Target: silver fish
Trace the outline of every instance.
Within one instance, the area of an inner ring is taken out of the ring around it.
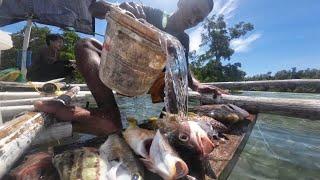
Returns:
[[[133,123],[128,123],[130,124],[128,128],[123,132],[123,136],[126,141],[131,148],[136,154],[146,158],[148,157],[150,147],[153,139],[155,135],[155,131],[149,130],[144,129],[140,128]]]
[[[101,175],[102,179],[123,180],[129,179],[134,180],[142,180],[144,173],[142,165],[139,161],[135,156],[130,148],[122,138],[116,134],[110,135],[105,143],[101,145],[100,150],[99,148],[100,156],[103,164],[107,168],[101,171]]]

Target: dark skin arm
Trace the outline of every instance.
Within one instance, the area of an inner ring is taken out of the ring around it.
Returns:
[[[189,67],[188,68],[188,82],[189,86],[192,90],[197,91],[201,93],[214,93],[215,95],[228,94],[228,92],[214,86],[210,86],[202,84],[193,76],[191,71]],[[97,2],[92,4],[89,9],[93,16],[100,19],[104,19],[106,13],[110,10],[109,6],[111,5],[103,1],[99,1]],[[119,5],[119,7],[126,10],[130,12],[137,18],[141,18],[146,19],[146,15],[141,6],[135,3],[131,2],[125,2]],[[190,51],[187,48],[186,51]],[[189,44],[189,42],[186,43]]]

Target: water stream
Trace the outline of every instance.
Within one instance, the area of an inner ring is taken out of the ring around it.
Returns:
[[[188,74],[187,65],[184,48],[179,41],[169,35],[166,35],[166,45],[167,61],[165,77],[165,97],[164,102],[167,113],[173,113],[178,114],[180,120],[187,120],[188,103]]]

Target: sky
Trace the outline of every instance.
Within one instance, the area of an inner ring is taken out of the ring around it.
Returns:
[[[241,62],[243,70],[250,76],[257,74],[266,73],[270,71],[274,73],[280,70],[289,69],[296,66],[298,70],[309,68],[320,68],[320,13],[319,9],[320,5],[320,0],[309,0],[305,1],[291,0],[272,1],[268,0],[214,0],[214,10],[210,13],[219,14],[223,14],[226,18],[229,27],[241,21],[250,22],[255,26],[255,29],[244,37],[231,42],[231,47],[236,50],[230,61],[232,63]],[[139,3],[160,9],[168,13],[172,13],[177,7],[178,0],[134,0]],[[191,50],[201,51],[198,46],[201,42],[201,35],[202,28],[200,23],[198,26],[187,31],[191,39],[190,46]],[[25,21],[20,23],[0,28],[2,30],[10,32],[15,32],[21,29],[25,25]],[[100,34],[104,34],[106,25],[105,21],[96,20],[96,32]],[[59,32],[58,28],[52,28],[53,32]],[[103,37],[97,36],[95,37],[103,42]],[[117,1],[111,0],[108,2],[124,2],[119,0]]]

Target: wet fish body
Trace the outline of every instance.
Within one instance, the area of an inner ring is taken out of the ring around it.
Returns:
[[[143,129],[138,127],[129,127],[123,132],[123,136],[126,141],[131,148],[136,154],[141,156],[145,158],[147,158],[149,153],[148,153],[153,139],[155,135],[155,131]]]
[[[148,170],[157,174],[161,176],[163,179],[168,180],[178,179],[186,176],[189,172],[187,164],[182,160],[171,146],[165,136],[161,134],[159,130],[158,130],[152,142],[150,149],[149,157],[141,159],[144,163]]]
[[[61,154],[57,155],[53,158],[53,163],[56,168],[58,171],[61,180],[73,180],[77,179],[96,180],[100,178],[100,172],[101,166],[99,154],[97,149],[93,148],[83,148],[79,149],[70,151],[67,151]]]
[[[101,159],[107,168],[107,169],[101,171],[101,177],[105,177],[105,179],[113,179],[117,180],[122,179],[128,179],[141,180],[143,179],[144,171],[142,165],[139,161],[135,156],[130,148],[126,143],[124,139],[122,139],[118,134],[114,134],[109,136],[106,142],[102,144],[99,150]]]
[[[230,104],[225,104],[221,105],[211,105],[199,106],[192,109],[193,112],[194,110],[197,114],[202,115],[208,116],[224,123],[228,123],[233,124],[239,121],[241,121],[248,117],[249,115],[250,114],[246,111],[234,105]]]

